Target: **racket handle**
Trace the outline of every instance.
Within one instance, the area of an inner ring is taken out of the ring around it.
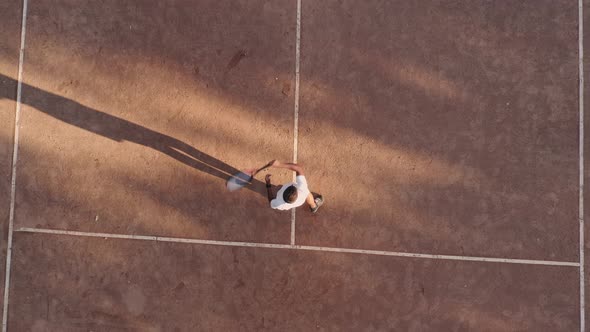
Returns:
[[[255,171],[252,176],[253,176],[262,171],[268,168],[272,165],[272,162],[271,162],[267,164]]]

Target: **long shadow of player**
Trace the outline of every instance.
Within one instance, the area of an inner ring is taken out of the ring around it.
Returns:
[[[22,88],[26,93],[26,98],[22,102],[61,121],[88,131],[119,142],[124,141],[133,142],[161,152],[181,162],[198,170],[226,180],[233,174],[239,173],[237,169],[211,156],[196,149],[190,145],[175,138],[165,135],[131,122],[85,106],[71,100],[23,83]],[[251,185],[244,187],[261,195],[266,195],[264,183],[254,178]],[[15,99],[16,93],[9,93],[4,89],[0,89],[0,99]],[[17,81],[0,73],[0,81],[16,86]]]

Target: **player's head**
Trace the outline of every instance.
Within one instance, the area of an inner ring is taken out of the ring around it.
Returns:
[[[296,200],[298,195],[297,190],[298,189],[293,186],[288,186],[283,193],[283,197],[284,201],[288,203],[292,203]]]

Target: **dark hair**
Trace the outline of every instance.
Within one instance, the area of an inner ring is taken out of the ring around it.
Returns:
[[[296,200],[298,195],[297,190],[297,188],[293,186],[289,186],[283,193],[283,197],[284,201],[288,203],[292,203]]]

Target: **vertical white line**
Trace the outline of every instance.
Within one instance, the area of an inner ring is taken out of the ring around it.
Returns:
[[[295,225],[296,209],[292,209],[291,212],[291,230],[290,243],[291,245],[295,245]]]
[[[21,106],[22,85],[24,58],[26,27],[26,21],[28,4],[27,0],[23,0],[22,18],[21,27],[21,37],[19,54],[18,75],[16,103],[13,154],[12,163],[10,203],[9,214],[9,220],[8,237],[6,259],[5,282],[3,304],[2,327],[2,332],[6,332],[7,326],[8,305],[10,284],[11,260],[13,236],[14,213],[15,207],[16,179],[16,172],[18,156],[19,134]]]
[[[301,28],[301,0],[297,0],[297,8],[296,31],[296,44],[295,67],[295,80],[294,115],[294,130],[293,153],[293,163],[297,163],[298,155],[298,133],[299,111],[300,75],[300,50]],[[295,244],[296,211],[292,208],[291,217],[291,237],[290,241],[291,245]],[[293,181],[295,181],[296,174],[294,172],[293,177]]]
[[[299,111],[300,77],[300,49],[301,27],[301,0],[297,0],[297,10],[296,33],[296,43],[295,66],[295,80],[294,115],[294,127],[293,158],[293,162],[297,164],[298,154],[298,129]]]
[[[586,328],[585,315],[585,299],[584,270],[584,11],[583,0],[578,0],[578,65],[579,85],[578,89],[579,99],[579,113],[580,117],[579,122],[579,145],[580,161],[579,179],[580,183],[578,197],[578,215],[580,227],[580,315],[580,331],[584,332]]]

